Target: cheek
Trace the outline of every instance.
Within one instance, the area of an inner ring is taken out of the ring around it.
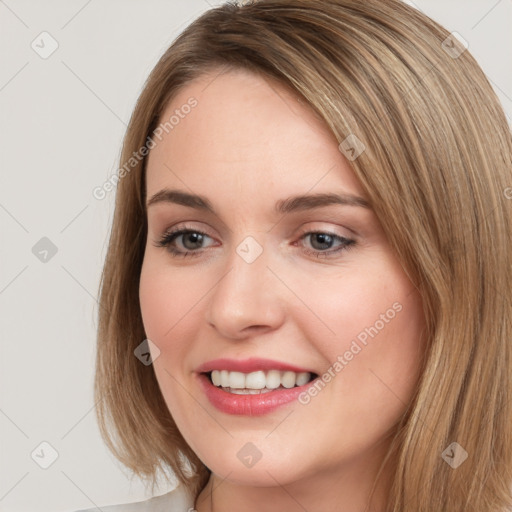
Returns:
[[[169,290],[162,286],[162,283],[152,277],[152,273],[143,267],[141,274],[139,289],[139,296],[142,318],[146,334],[148,338],[157,343],[160,348],[166,331],[172,326],[174,313],[172,309],[165,307],[169,303],[170,295]]]
[[[417,382],[424,345],[423,333],[425,325],[421,297],[399,267],[389,264],[366,268],[364,272],[353,272],[329,283],[305,282],[302,292],[313,306],[313,314],[295,316],[296,321],[301,323],[301,329],[326,361],[325,371],[342,378],[331,378],[332,390],[341,395],[349,409],[363,416],[371,409],[392,420],[410,396]]]
[[[172,412],[187,410],[187,402],[190,398],[183,390],[183,383],[194,366],[190,358],[195,346],[200,340],[199,332],[202,317],[201,300],[212,286],[203,280],[194,279],[190,273],[179,269],[170,268],[154,257],[145,258],[141,271],[139,294],[141,313],[146,336],[157,346],[160,352],[158,357],[154,359],[154,371],[168,406]]]
[[[194,306],[205,292],[201,291],[200,287],[190,285],[190,279],[186,279],[184,273],[169,269],[150,258],[144,261],[141,272],[139,291],[139,296],[142,318],[147,337],[156,342],[163,351],[178,331],[188,324],[195,313]]]
[[[190,286],[180,285],[181,278],[179,274],[166,270],[154,260],[150,258],[144,260],[141,272],[139,291],[139,296],[142,319],[146,335],[158,348],[160,352],[158,357],[153,359],[153,369],[168,408],[177,424],[182,424],[186,420],[181,413],[188,410],[190,396],[184,392],[181,383],[183,379],[182,371],[187,360],[187,349],[190,339],[190,330],[195,323],[193,316],[195,312],[191,306],[197,302],[197,290]],[[178,341],[183,339],[184,343]]]
[[[421,298],[409,283],[403,286],[395,286],[380,290],[375,296],[379,299],[368,299],[359,312],[354,309],[352,318],[347,317],[351,335],[343,339],[344,357],[343,379],[337,381],[337,385],[343,388],[341,391],[348,401],[350,409],[356,414],[363,416],[371,410],[372,414],[367,421],[375,423],[375,428],[384,424],[392,425],[403,411],[412,396],[419,377],[424,344],[424,321]]]
[[[325,278],[297,279],[297,296],[307,298],[304,302],[308,306],[308,310],[304,312],[304,305],[298,305],[297,310],[292,314],[295,321],[301,324],[301,328],[315,344],[317,348],[329,362],[335,360],[337,355],[349,349],[354,340],[358,340],[362,347],[376,331],[388,332],[391,324],[398,324],[403,300],[406,294],[407,283],[398,282],[396,277],[378,269],[371,270],[367,265],[364,272],[344,272],[338,277],[331,275]]]

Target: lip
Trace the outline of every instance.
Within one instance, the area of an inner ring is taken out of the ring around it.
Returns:
[[[278,361],[260,358],[252,358],[241,360],[223,358],[219,358],[202,364],[195,370],[199,373],[207,373],[213,370],[221,370],[236,371],[244,373],[249,373],[260,370],[264,371],[273,369],[283,371],[292,371],[296,373],[306,372],[317,374],[313,370],[302,368]]]
[[[234,415],[257,416],[269,413],[280,407],[297,400],[298,396],[309,388],[315,379],[303,385],[287,389],[277,389],[266,393],[241,395],[230,393],[214,385],[206,374],[214,370],[238,371],[244,373],[250,373],[256,371],[276,370],[283,371],[292,371],[296,373],[306,372],[317,375],[313,370],[303,368],[279,361],[255,357],[242,360],[223,358],[212,360],[202,364],[196,370],[200,386],[213,406],[222,412]]]
[[[253,416],[258,416],[270,413],[278,408],[297,400],[300,394],[306,391],[319,377],[303,385],[288,389],[278,389],[268,392],[260,394],[233,394],[223,390],[212,383],[208,375],[201,372],[198,376],[199,383],[211,404],[220,411],[226,413],[234,415]]]

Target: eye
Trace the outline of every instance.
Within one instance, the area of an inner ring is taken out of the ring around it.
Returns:
[[[200,251],[203,247],[202,244],[206,238],[212,239],[207,234],[197,229],[181,228],[165,234],[155,245],[158,247],[166,247],[169,252],[174,256],[195,256],[200,255]],[[181,239],[181,241],[178,245],[182,245],[183,249],[179,248],[172,244]]]
[[[164,234],[162,238],[154,245],[158,247],[165,247],[172,256],[180,257],[195,256],[200,256],[205,246],[203,245],[206,239],[214,240],[209,235],[199,230],[185,227],[182,227]],[[347,238],[337,234],[323,231],[309,231],[302,234],[300,240],[310,239],[310,244],[313,249],[303,248],[303,252],[309,255],[319,258],[325,258],[338,253],[351,247],[356,244],[355,240]]]
[[[348,249],[356,244],[355,240],[347,238],[337,234],[328,232],[318,231],[312,231],[303,233],[301,240],[309,238],[310,240],[310,244],[314,250],[306,248],[304,250],[307,254],[319,257],[324,257],[332,255]],[[337,241],[338,245],[333,249],[330,247]]]

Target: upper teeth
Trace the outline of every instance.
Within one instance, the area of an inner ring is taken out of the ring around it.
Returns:
[[[211,378],[214,385],[217,386],[241,389],[275,389],[281,386],[287,388],[291,388],[296,385],[301,386],[305,384],[310,380],[311,376],[310,372],[304,372],[296,373],[292,371],[287,371],[271,370],[266,372],[262,371],[257,371],[246,374],[241,372],[222,370],[213,370],[211,373]]]

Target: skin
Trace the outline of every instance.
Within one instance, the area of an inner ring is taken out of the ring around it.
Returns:
[[[199,103],[150,151],[146,180],[147,199],[165,187],[207,196],[216,214],[173,203],[157,203],[148,207],[148,235],[140,282],[140,303],[146,335],[161,351],[154,361],[154,370],[168,408],[185,440],[213,474],[195,503],[199,512],[210,511],[213,485],[213,510],[340,512],[382,511],[390,482],[390,469],[380,479],[370,508],[366,508],[377,470],[389,445],[391,432],[409,404],[417,382],[423,349],[424,320],[421,299],[394,254],[372,209],[338,204],[281,215],[273,212],[276,201],[295,195],[338,191],[366,198],[363,190],[333,135],[297,95],[278,82],[243,70],[215,71],[188,83],[172,100],[162,118],[167,119],[193,96]],[[234,416],[214,409],[200,387],[195,370],[201,363],[221,357],[237,359],[260,357],[283,361],[323,375],[366,327],[373,326],[396,302],[401,308],[307,405],[293,402],[263,416]],[[179,251],[196,251],[196,256],[178,257],[156,244],[167,231],[183,226],[207,233],[202,242],[185,234],[171,244]],[[248,264],[235,249],[249,235],[263,247],[261,255]],[[261,451],[261,459],[248,469],[236,455],[250,441]],[[326,256],[324,252],[340,248],[340,239],[305,235],[314,230],[354,240],[354,245]]]

